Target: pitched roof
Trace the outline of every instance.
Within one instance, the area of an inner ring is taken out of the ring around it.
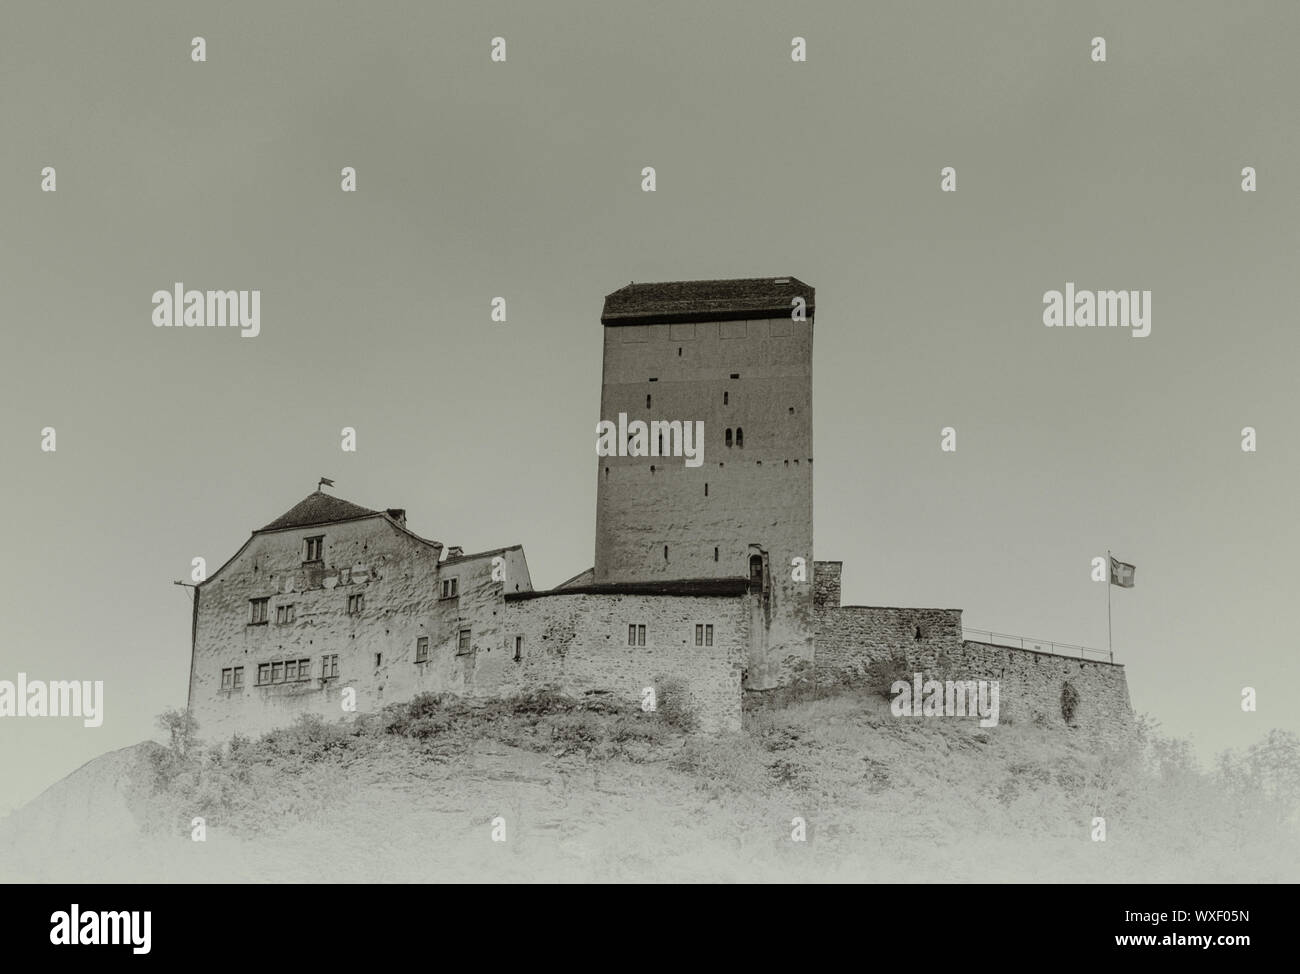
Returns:
[[[259,530],[266,531],[309,526],[349,520],[375,515],[381,512],[368,509],[317,490],[283,514]]]
[[[675,322],[731,320],[785,317],[791,313],[792,299],[797,296],[805,298],[807,318],[811,319],[814,311],[815,289],[793,277],[738,279],[630,284],[606,296],[601,321],[605,325],[619,325]]]
[[[522,544],[514,544],[516,545],[502,547],[490,550],[455,556],[450,556],[444,559],[441,564],[446,565],[454,563],[458,563],[486,558],[503,554],[508,551],[517,550],[522,551]]]
[[[610,595],[665,595],[708,597],[732,597],[748,594],[751,582],[745,577],[731,578],[710,578],[654,581],[650,582],[630,582],[570,585],[549,590],[504,593],[505,600],[514,601],[555,596],[585,594]]]

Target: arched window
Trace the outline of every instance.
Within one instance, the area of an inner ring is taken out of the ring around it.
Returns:
[[[728,448],[732,447],[733,443],[733,436],[731,428],[727,428],[725,432],[725,444]]]
[[[737,426],[736,430],[735,441],[737,448],[743,448],[743,430]]]

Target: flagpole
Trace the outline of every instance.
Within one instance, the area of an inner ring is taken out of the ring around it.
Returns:
[[[1106,586],[1108,597],[1108,652],[1113,662],[1112,620],[1111,607],[1111,595],[1110,590],[1112,586],[1112,558],[1110,550],[1108,548],[1107,557],[1107,575]]]

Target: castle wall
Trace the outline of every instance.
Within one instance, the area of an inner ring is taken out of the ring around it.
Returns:
[[[1024,723],[1073,728],[1091,742],[1122,744],[1132,731],[1132,713],[1124,669],[1119,665],[962,640],[961,610],[869,607],[838,607],[826,605],[816,609],[817,631],[816,671],[819,682],[870,685],[870,689],[885,691],[894,678],[910,680],[912,672],[921,672],[925,679],[999,681],[999,723]],[[1064,716],[1063,697],[1068,683],[1076,700],[1069,720]],[[906,660],[900,668],[886,665],[893,657]]]
[[[661,687],[665,679],[681,681],[690,707],[705,732],[740,730],[740,682],[749,637],[747,596],[722,597],[549,593],[539,597],[506,600],[506,645],[513,648],[515,635],[523,638],[519,661],[510,650],[494,658],[490,674],[485,668],[474,690],[479,693],[507,694],[549,685],[575,697],[592,690],[608,690],[620,702],[639,704],[645,687]],[[713,625],[713,646],[695,646],[695,625]],[[628,646],[628,625],[646,625],[646,646]]]

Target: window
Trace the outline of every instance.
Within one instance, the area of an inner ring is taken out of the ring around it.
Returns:
[[[339,583],[343,585],[349,584],[351,581],[351,568],[341,568],[339,575]]]
[[[415,656],[415,663],[427,662],[429,657],[429,638],[426,636],[417,637]]]
[[[713,554],[715,563],[719,561],[719,547],[715,546]]]
[[[696,624],[695,629],[695,646],[713,646],[713,624]]]
[[[709,492],[708,488],[708,484],[707,481],[704,485],[704,496],[708,496]]]
[[[378,668],[382,665],[382,653],[375,653],[375,667]]]
[[[515,636],[514,655],[513,659],[516,661],[522,660],[523,636],[519,635]]]
[[[296,609],[294,604],[277,606],[277,624],[281,625],[293,623],[296,619]]]
[[[255,599],[250,599],[251,611],[250,625],[259,625],[266,624],[268,620],[268,613],[269,597],[265,598]]]
[[[665,545],[663,551],[663,556],[665,561],[669,560],[668,559],[668,547],[669,546]]]
[[[358,615],[364,610],[364,594],[359,593],[348,596],[347,609],[349,615]]]
[[[243,689],[243,667],[233,667],[231,668],[224,668],[221,672],[221,689],[226,691]]]
[[[338,678],[338,654],[330,654],[322,657],[322,679]]]
[[[471,649],[471,628],[460,629],[458,637],[457,655],[465,655],[470,653]]]
[[[740,374],[736,373],[729,374],[731,379],[738,379],[740,378]]]
[[[743,429],[736,427],[735,442],[737,448],[743,448]]]
[[[244,667],[233,667],[233,689],[242,689],[244,685]]]
[[[258,686],[285,683],[302,682],[310,679],[311,658],[303,658],[291,660],[275,661],[258,665]],[[235,668],[233,683],[234,689],[243,688],[242,668]]]
[[[725,432],[725,444],[727,448],[732,447],[733,443],[733,436],[731,428],[727,428]]]
[[[441,598],[454,598],[458,597],[458,578],[454,577],[442,580],[441,594]]]
[[[323,536],[313,536],[305,539],[305,562],[320,561],[323,556]]]
[[[729,392],[724,390],[724,405],[727,405],[729,402]]]
[[[628,641],[628,646],[646,646],[646,626],[637,624],[629,624]]]
[[[650,409],[652,404],[652,396],[649,394],[647,394],[646,399],[646,410]]]

